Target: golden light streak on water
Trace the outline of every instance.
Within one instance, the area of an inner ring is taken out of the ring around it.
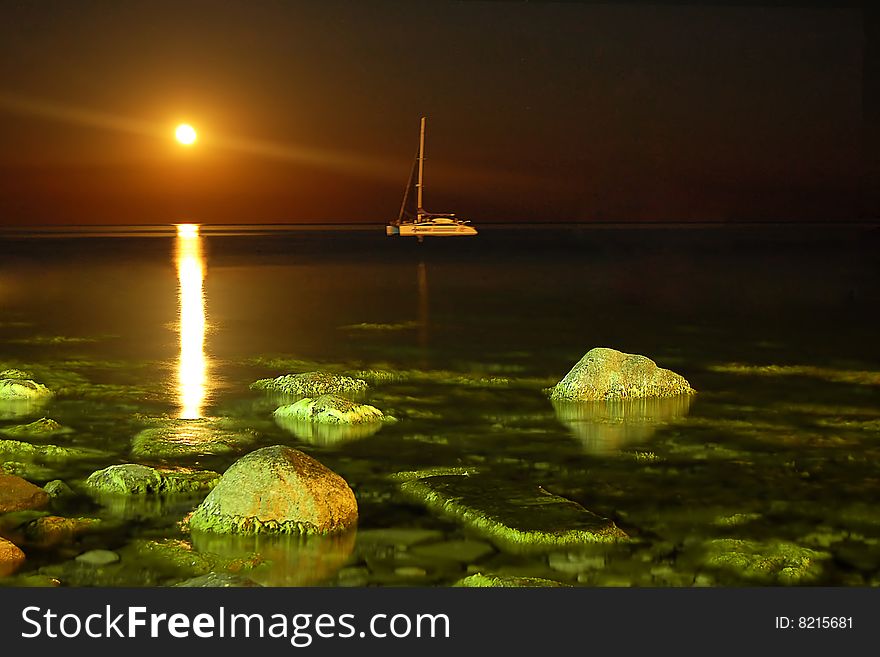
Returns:
[[[205,352],[206,318],[204,289],[205,263],[202,247],[202,238],[199,234],[199,225],[180,223],[177,227],[176,260],[179,283],[179,323],[180,351],[177,380],[180,409],[178,417],[185,419],[193,419],[202,417],[207,391],[207,380],[208,364]]]

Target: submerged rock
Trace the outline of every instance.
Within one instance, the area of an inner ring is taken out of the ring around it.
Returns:
[[[658,428],[687,415],[692,399],[691,395],[679,395],[672,397],[632,398],[577,402],[553,399],[552,404],[558,420],[571,429],[575,437],[580,440],[588,453],[607,454],[621,450],[631,444],[644,443],[652,437]]]
[[[225,533],[256,533],[265,532],[321,534],[343,530],[354,525],[357,519],[357,504],[353,491],[341,477],[304,453],[289,447],[277,445],[259,449],[239,459],[224,474],[217,485],[192,515],[189,522],[192,529]]]
[[[830,557],[829,553],[817,551],[784,541],[772,542],[762,542],[734,539],[717,539],[707,542],[704,564],[709,567],[732,571],[738,576],[758,582],[781,584],[795,584],[808,583],[819,578],[822,572],[822,563]]]
[[[42,444],[36,445],[26,442],[9,439],[0,439],[0,456],[10,456],[14,459],[30,459],[34,458],[49,461],[88,459],[108,456],[105,452],[90,448],[70,447],[51,444]]]
[[[28,424],[11,426],[0,429],[0,434],[11,436],[21,436],[35,438],[43,436],[52,436],[57,434],[70,433],[71,429],[64,427],[54,420],[45,417]]]
[[[0,538],[0,577],[5,577],[11,575],[17,571],[25,561],[25,554],[15,545],[6,539]]]
[[[230,454],[245,448],[253,443],[257,437],[256,433],[248,429],[230,428],[222,422],[211,418],[205,418],[194,420],[165,420],[161,426],[144,429],[135,436],[132,442],[131,455],[140,458],[167,458]]]
[[[363,380],[321,371],[316,371],[297,374],[282,375],[273,379],[265,379],[259,380],[250,385],[250,389],[268,390],[296,396],[313,397],[329,394],[360,393],[367,389],[368,384]]]
[[[401,490],[407,495],[431,508],[457,519],[506,548],[524,550],[571,547],[587,544],[611,542],[628,539],[627,535],[610,520],[594,514],[575,502],[548,492],[539,486],[517,483],[481,474],[456,474],[420,476],[416,473],[410,473],[401,484]]]
[[[47,548],[71,541],[80,535],[93,530],[101,524],[101,520],[93,518],[68,518],[57,516],[45,516],[36,519],[27,524],[24,529],[24,533],[27,544],[42,548]]]
[[[308,397],[291,404],[282,406],[276,409],[273,415],[277,418],[285,418],[323,424],[349,424],[380,423],[387,418],[378,408],[365,404],[359,404],[335,395],[325,394],[313,399]]]
[[[36,486],[18,476],[0,473],[0,513],[44,508],[49,502],[49,496],[43,489]]]
[[[74,497],[76,494],[65,482],[59,479],[48,481],[43,488],[50,497],[54,499],[60,499]]]
[[[599,347],[589,350],[566,376],[549,391],[552,400],[586,401],[648,397],[666,397],[695,393],[686,380],[676,373],[658,367],[652,360],[643,356],[623,353],[613,349]]]
[[[116,552],[100,549],[96,549],[82,553],[76,557],[76,562],[92,566],[99,567],[109,565],[120,561],[120,556]]]
[[[211,489],[221,479],[217,472],[193,470],[185,468],[171,469],[159,469],[137,464],[124,464],[112,466],[92,473],[85,482],[86,487],[100,493],[131,495],[151,493],[185,493]]]
[[[198,576],[185,580],[174,585],[176,587],[211,588],[235,588],[260,587],[261,585],[248,578],[238,575],[230,573],[212,573]]]
[[[28,400],[45,399],[53,396],[53,392],[45,386],[30,379],[12,378],[0,379],[0,400]]]
[[[481,573],[476,573],[459,580],[452,585],[455,587],[490,587],[513,588],[536,587],[567,587],[568,585],[557,581],[534,577],[523,577],[507,576],[485,575]]]

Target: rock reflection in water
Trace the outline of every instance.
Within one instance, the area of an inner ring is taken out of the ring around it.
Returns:
[[[588,453],[597,454],[607,454],[623,449],[629,445],[647,442],[658,428],[673,420],[687,415],[692,399],[691,395],[680,396],[582,402],[553,401],[553,406],[558,420],[568,427],[581,442]]]
[[[291,433],[301,441],[316,445],[328,446],[343,442],[361,439],[371,436],[380,430],[383,426],[381,422],[374,422],[354,424],[335,424],[305,421],[289,417],[279,416],[274,416],[276,423],[283,429]]]
[[[0,400],[0,420],[11,420],[39,415],[41,410],[47,403],[48,399],[41,398],[39,399],[12,399]]]
[[[192,543],[198,551],[210,553],[229,559],[242,559],[254,554],[260,555],[263,563],[247,574],[248,578],[260,585],[282,587],[317,585],[330,580],[347,562],[354,549],[356,530],[338,534],[308,536],[304,535],[266,535],[219,534],[210,532],[192,531]]]

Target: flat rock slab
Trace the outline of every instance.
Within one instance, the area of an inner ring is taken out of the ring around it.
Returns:
[[[357,545],[370,545],[400,547],[406,547],[430,541],[442,541],[444,533],[438,530],[415,528],[386,528],[382,529],[357,530]]]
[[[0,474],[0,513],[44,508],[48,504],[50,497],[43,489],[17,476],[8,474]]]
[[[548,492],[536,485],[516,483],[483,474],[465,475],[450,475],[413,477],[401,483],[401,490],[410,497],[443,514],[455,518],[506,548],[524,550],[556,548],[627,540],[627,535],[610,520],[594,514],[575,502]]]

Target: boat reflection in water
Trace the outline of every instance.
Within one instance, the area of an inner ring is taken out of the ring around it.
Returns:
[[[175,255],[179,284],[179,328],[180,350],[177,374],[177,387],[179,402],[178,417],[182,419],[194,419],[202,417],[206,397],[207,375],[208,366],[205,351],[206,317],[204,289],[205,261],[199,226],[194,224],[178,224]]]

